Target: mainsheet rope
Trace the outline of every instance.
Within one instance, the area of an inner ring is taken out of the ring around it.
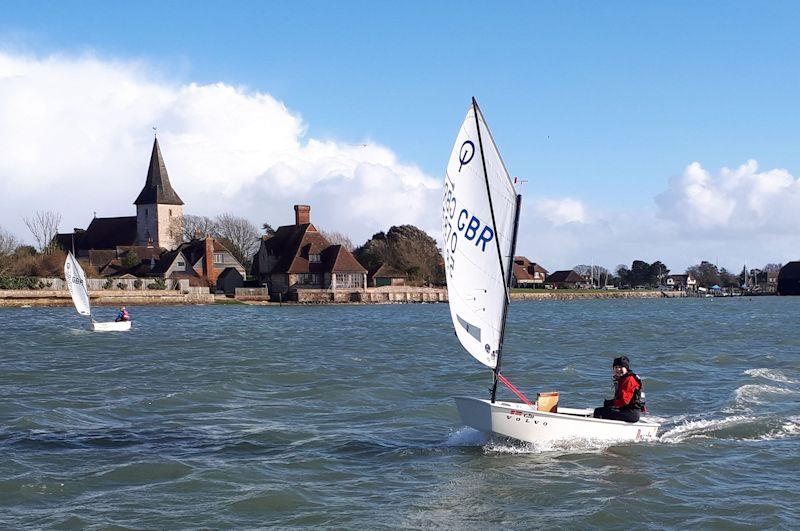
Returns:
[[[507,387],[519,398],[525,403],[529,406],[533,407],[533,405],[529,399],[513,384],[505,377],[501,374],[497,372],[497,378]]]

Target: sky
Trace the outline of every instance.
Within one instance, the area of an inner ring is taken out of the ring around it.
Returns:
[[[636,259],[664,262],[676,274],[705,259],[731,269],[800,259],[800,129],[800,6],[792,2],[673,2],[669,3],[447,2],[19,2],[5,1],[0,19],[0,228],[31,242],[22,219],[40,209],[60,212],[64,231],[87,226],[93,216],[134,215],[133,201],[144,183],[155,126],[173,186],[186,204],[185,213],[213,216],[228,211],[271,226],[293,223],[292,204],[311,204],[313,221],[320,229],[347,233],[356,245],[394,224],[413,223],[438,239],[444,167],[472,96],[476,97],[512,176],[524,180],[518,252],[552,271],[592,263],[612,268]]]

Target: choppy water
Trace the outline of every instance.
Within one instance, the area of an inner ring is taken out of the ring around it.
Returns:
[[[134,331],[122,335],[82,332],[79,319],[70,309],[0,309],[0,521],[3,528],[226,528],[291,526],[451,528],[627,527],[798,528],[800,507],[800,298],[523,302],[512,304],[506,342],[505,372],[523,391],[560,390],[563,405],[590,407],[609,395],[610,358],[623,352],[645,380],[651,413],[664,423],[658,442],[598,447],[583,442],[544,449],[485,438],[459,423],[452,395],[485,396],[490,374],[457,347],[446,305],[311,307],[133,307]]]

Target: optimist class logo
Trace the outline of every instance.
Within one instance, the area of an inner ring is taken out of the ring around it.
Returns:
[[[474,158],[475,150],[474,144],[471,140],[467,140],[461,145],[459,159],[460,164],[458,172],[460,173],[462,167],[470,162]]]

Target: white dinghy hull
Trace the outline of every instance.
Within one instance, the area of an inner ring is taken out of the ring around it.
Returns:
[[[583,409],[559,408],[560,412],[554,413],[539,411],[527,404],[501,401],[496,401],[493,405],[490,400],[468,397],[455,397],[455,401],[463,423],[482,432],[493,433],[530,443],[548,442],[578,439],[604,441],[650,441],[655,439],[660,424],[644,421],[633,423],[592,418],[593,410]]]
[[[131,329],[131,321],[120,321],[116,322],[90,322],[90,330],[95,331],[107,332],[116,331],[127,331]]]

